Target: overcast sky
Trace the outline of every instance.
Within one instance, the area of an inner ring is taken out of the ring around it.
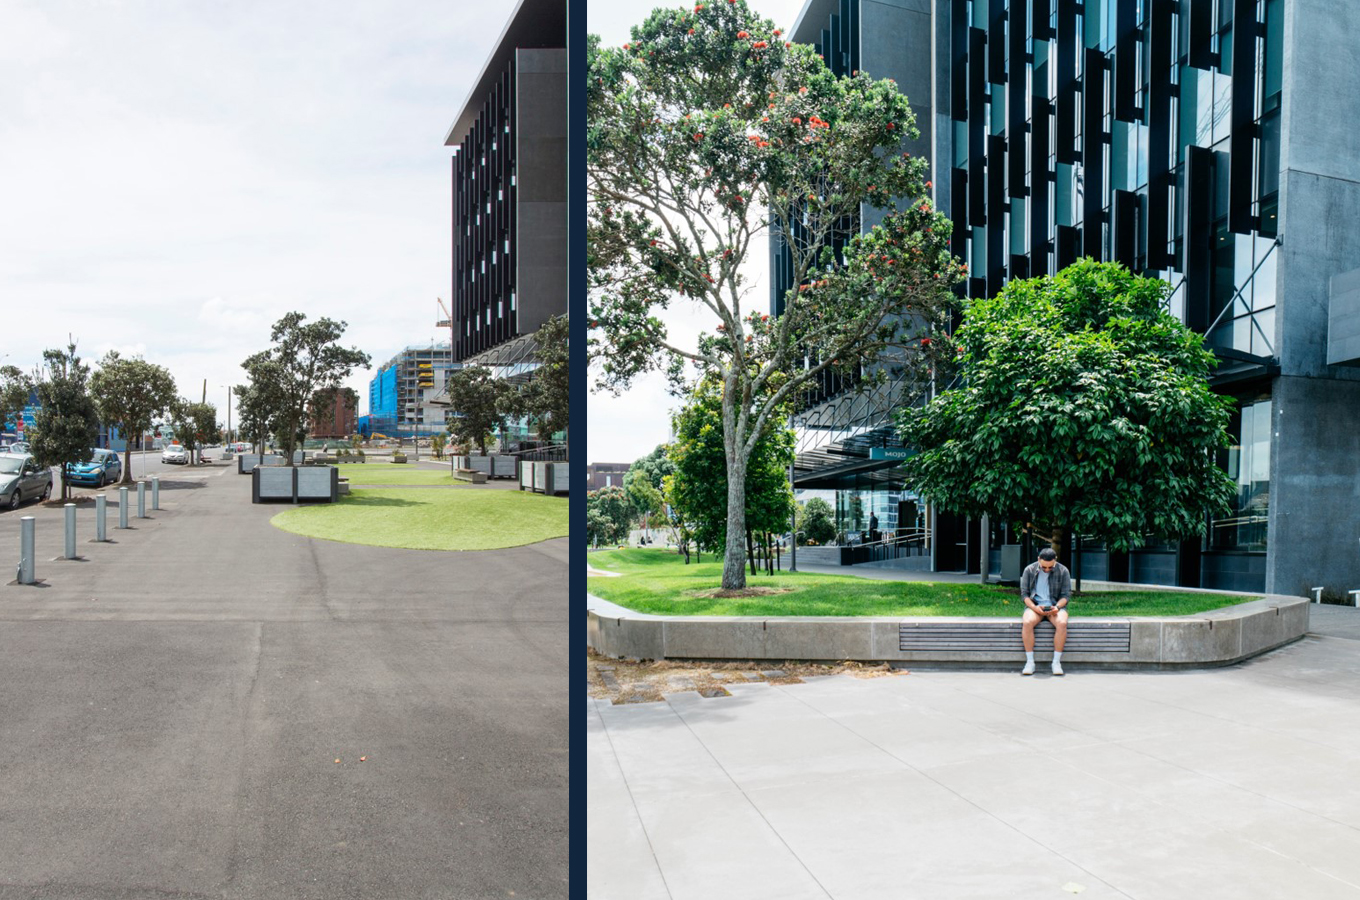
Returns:
[[[659,444],[669,440],[670,412],[678,403],[666,391],[665,378],[659,374],[639,380],[631,391],[619,397],[592,390],[589,397],[587,462],[629,463],[650,452]],[[587,20],[589,32],[600,35],[605,46],[618,46],[630,39],[630,27],[641,23],[656,4],[634,0],[589,0]],[[749,5],[787,31],[792,26],[804,4],[803,0],[748,0]],[[710,313],[679,313],[665,316],[673,337],[682,335],[691,343],[699,329],[712,330],[718,320]],[[762,240],[753,243],[750,255],[753,265],[745,272],[751,283],[751,297],[768,295],[767,246]]]
[[[240,361],[268,345],[270,325],[290,309],[349,322],[344,344],[361,347],[379,366],[405,346],[448,336],[435,328],[437,296],[450,301],[450,150],[443,141],[515,4],[509,0],[231,0],[0,0],[0,362],[31,370],[45,348],[65,346],[69,332],[86,362],[113,348],[170,368],[183,395],[198,400],[204,383],[224,422],[227,385],[245,381]],[[369,371],[350,378],[366,412]]]

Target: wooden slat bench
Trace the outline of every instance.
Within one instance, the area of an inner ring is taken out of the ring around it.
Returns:
[[[902,623],[899,627],[900,649],[904,651],[983,651],[988,652],[1023,651],[1021,622],[980,621],[954,622]],[[1130,652],[1130,630],[1129,623],[1069,621],[1064,652]],[[1050,623],[1040,623],[1035,630],[1035,651],[1052,651],[1054,628]]]

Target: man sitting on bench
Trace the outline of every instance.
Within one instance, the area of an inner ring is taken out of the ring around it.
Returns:
[[[1021,576],[1021,596],[1026,608],[1022,618],[1022,638],[1027,660],[1021,675],[1032,675],[1035,670],[1034,649],[1036,624],[1047,618],[1054,626],[1054,652],[1051,669],[1053,676],[1064,675],[1061,663],[1061,655],[1065,642],[1068,613],[1066,607],[1071,597],[1071,579],[1068,569],[1056,561],[1056,553],[1050,547],[1041,550],[1037,561],[1026,567]]]

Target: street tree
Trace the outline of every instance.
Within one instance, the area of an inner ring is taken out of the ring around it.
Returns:
[[[99,422],[97,410],[89,392],[90,369],[76,354],[76,345],[72,340],[65,350],[49,349],[43,352],[44,363],[37,386],[39,408],[35,414],[34,434],[30,441],[32,454],[40,465],[59,467],[62,499],[68,499],[69,493],[66,471],[68,465],[89,461],[98,438]]]
[[[16,429],[24,408],[28,405],[33,388],[33,381],[17,367],[10,365],[0,366],[0,429],[4,429],[13,423]]]
[[[121,484],[132,484],[131,452],[134,443],[153,428],[156,421],[164,417],[176,400],[176,386],[173,376],[166,368],[150,363],[139,357],[129,358],[121,356],[116,350],[111,350],[103,358],[90,379],[90,392],[101,420],[107,426],[116,427],[126,439]]]
[[[625,491],[620,486],[610,486],[587,493],[587,541],[590,546],[615,545],[626,542],[633,519],[633,511]]]
[[[504,429],[506,424],[506,397],[511,389],[505,380],[494,377],[488,368],[481,366],[468,366],[451,373],[446,384],[452,414],[447,427],[454,439],[460,443],[477,445],[480,455],[485,456],[487,440],[493,433]]]
[[[255,452],[260,452],[262,446],[267,439],[270,431],[271,404],[264,401],[262,385],[252,380],[250,384],[233,386],[232,390],[236,398],[238,428],[240,437],[254,445]]]
[[[216,409],[213,404],[204,402],[192,402],[184,398],[179,398],[171,404],[169,411],[169,420],[176,437],[189,453],[191,465],[201,461],[201,448],[216,437],[219,430],[216,418]]]
[[[1055,275],[1011,281],[997,297],[969,302],[957,338],[962,355],[962,381],[924,406],[902,413],[901,438],[920,452],[905,463],[907,481],[942,509],[961,515],[1035,524],[1047,532],[1060,556],[1066,556],[1071,533],[1102,537],[1115,551],[1137,547],[1149,536],[1181,540],[1204,532],[1209,512],[1226,509],[1234,491],[1232,480],[1215,464],[1214,454],[1231,443],[1226,430],[1234,400],[1213,394],[1206,379],[1216,363],[1201,338],[1166,310],[1167,282],[1132,275],[1120,265],[1083,260]]]
[[[566,315],[549,318],[535,333],[537,368],[529,375],[529,380],[506,395],[505,411],[512,416],[528,416],[533,420],[540,441],[551,442],[554,432],[568,432],[570,411],[570,387],[569,320]]]
[[[273,346],[246,359],[242,364],[260,390],[260,399],[271,411],[270,421],[277,441],[288,462],[292,463],[294,450],[303,444],[308,429],[308,412],[313,395],[321,388],[336,388],[357,367],[369,365],[370,356],[359,349],[342,347],[339,343],[348,323],[323,317],[308,324],[306,314],[294,311],[280,318],[271,331]]]
[[[725,552],[732,544],[728,530],[731,520],[726,509],[726,499],[731,495],[724,443],[720,384],[711,378],[700,382],[689,404],[674,416],[675,441],[670,445],[669,456],[674,467],[669,501],[689,527],[699,548]],[[794,437],[784,417],[767,417],[744,472],[745,480],[741,494],[745,503],[741,520],[748,531],[739,536],[743,545],[751,543],[753,534],[787,531],[793,509],[793,498],[787,471],[793,459]]]
[[[744,0],[653,12],[622,48],[603,48],[595,35],[588,40],[587,117],[589,352],[604,388],[621,391],[642,373],[661,369],[680,379],[690,365],[723,384],[721,422],[727,485],[723,588],[743,588],[747,468],[769,421],[785,414],[787,404],[834,371],[865,383],[890,375],[907,392],[920,391],[942,342],[924,342],[944,324],[961,267],[948,253],[949,221],[932,209],[925,161],[902,152],[901,141],[919,136],[907,100],[890,80],[873,81],[865,72],[836,77],[811,46],[788,44],[773,23],[752,13]],[[789,250],[792,283],[777,317],[760,314],[743,273],[765,232]],[[713,327],[691,343],[670,335],[663,313],[674,306],[705,310]],[[861,209],[891,210],[880,225],[858,235]]]
[[[823,545],[833,542],[837,532],[833,507],[826,501],[818,497],[812,497],[803,505],[800,528],[803,532],[803,541]]]

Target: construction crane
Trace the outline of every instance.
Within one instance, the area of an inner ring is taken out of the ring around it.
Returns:
[[[436,327],[448,327],[450,332],[450,348],[452,352],[454,337],[454,325],[453,318],[449,310],[444,304],[441,298],[437,297],[436,300],[439,311],[444,316],[436,321]]]

